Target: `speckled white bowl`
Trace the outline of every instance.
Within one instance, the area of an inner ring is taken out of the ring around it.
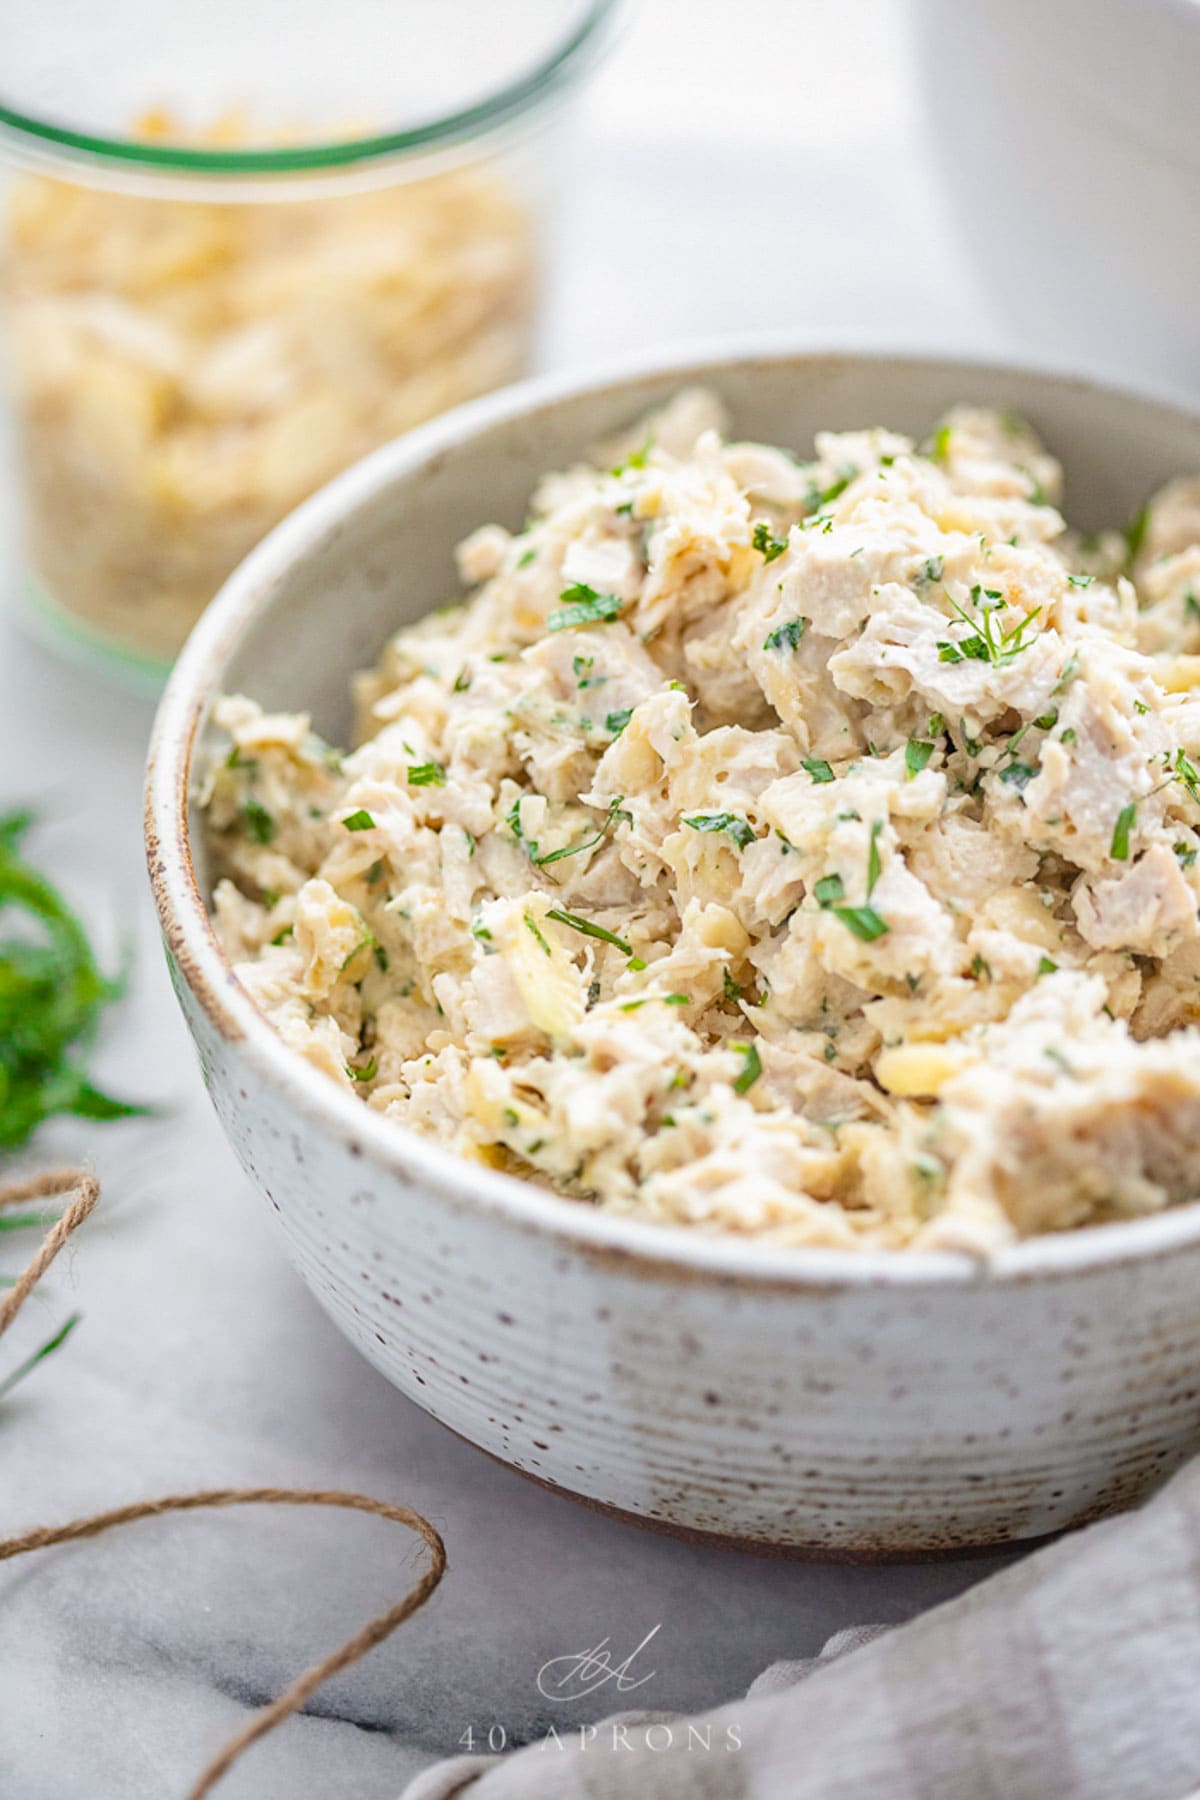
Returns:
[[[451,546],[480,521],[520,522],[535,478],[689,381],[711,382],[731,405],[738,433],[806,448],[816,427],[888,424],[918,433],[948,404],[963,397],[1015,407],[1039,428],[1067,464],[1072,515],[1085,526],[1126,518],[1158,482],[1200,463],[1200,421],[1155,404],[1047,375],[965,365],[778,351],[643,368],[597,383],[539,380],[460,409],[371,456],[286,520],[230,580],[190,639],[159,710],[146,800],[149,863],[173,975],[214,1103],[239,1157],[278,1214],[291,1255],[321,1303],[363,1353],[433,1416],[506,1463],[563,1492],[661,1527],[790,1552],[895,1556],[1030,1539],[1133,1502],[1200,1444],[1200,1207],[1018,1246],[986,1268],[949,1256],[791,1250],[627,1222],[466,1163],[371,1112],[282,1046],[237,985],[208,925],[204,850],[190,802],[193,763],[217,692],[240,688],[271,707],[306,708],[331,740],[345,737],[349,673],[371,662],[389,633],[456,591]]]

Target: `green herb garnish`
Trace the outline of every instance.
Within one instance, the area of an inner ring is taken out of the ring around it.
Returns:
[[[768,634],[763,643],[763,651],[795,651],[807,627],[807,620],[801,617],[797,617],[777,627]]]
[[[831,909],[835,916],[862,941],[871,942],[886,934],[889,928],[885,922],[874,908],[868,905],[859,907],[836,906]]]
[[[881,863],[878,846],[878,840],[883,827],[882,820],[876,819],[871,826],[868,854],[866,895],[869,900],[881,874]]]
[[[633,953],[630,945],[608,929],[578,915],[558,908],[548,910],[547,917],[571,928],[586,936],[611,944],[630,957]]]
[[[543,933],[537,923],[527,911],[523,916],[525,924],[546,956],[551,956],[551,948]]]
[[[728,835],[740,850],[755,840],[754,828],[741,816],[727,812],[708,813],[684,817],[683,823],[692,829],[703,832],[722,832]]]
[[[413,786],[445,785],[446,771],[438,761],[431,761],[408,765],[407,775],[409,784]]]
[[[243,817],[248,835],[257,843],[265,846],[273,840],[276,834],[276,824],[273,816],[255,797],[249,797],[243,806]]]
[[[376,1056],[372,1054],[366,1064],[361,1067],[356,1067],[349,1064],[345,1065],[348,1076],[355,1082],[366,1082],[372,1080],[378,1072],[378,1065]]]
[[[372,815],[364,809],[360,808],[345,817],[342,822],[345,828],[350,831],[358,831],[375,828],[375,821]]]
[[[1041,607],[1022,615],[1007,631],[997,629],[995,615],[1006,605],[1001,590],[984,589],[976,583],[969,594],[977,613],[974,617],[947,592],[946,597],[957,616],[971,628],[970,635],[957,641],[938,641],[939,661],[957,663],[965,660],[980,660],[995,665],[1007,663],[1029,647],[1034,639],[1027,640],[1025,635],[1041,612]]]
[[[740,1094],[744,1094],[755,1084],[762,1074],[762,1064],[756,1044],[745,1040],[731,1040],[729,1042],[729,1048],[741,1054],[744,1060],[742,1070],[733,1083],[734,1090]]]
[[[764,563],[768,564],[786,552],[788,547],[787,538],[781,539],[774,536],[767,521],[758,521],[753,528],[752,540],[753,548],[762,554]]]
[[[611,711],[606,715],[605,728],[608,733],[615,737],[620,735],[627,725],[632,715],[632,708],[625,708]]]
[[[547,629],[551,632],[617,619],[623,602],[613,593],[600,594],[586,584],[576,583],[563,590],[559,598],[565,603],[550,613],[547,619]]]
[[[935,747],[933,743],[911,738],[907,741],[905,760],[908,778],[914,777],[925,769],[933,753]]]
[[[815,758],[802,758],[802,765],[813,781],[818,784],[824,784],[833,782],[835,777],[830,764],[825,759]]]
[[[592,836],[581,841],[541,855],[533,855],[531,859],[537,866],[547,866],[564,858],[581,853],[593,847],[603,839],[614,824],[621,821],[632,824],[632,815],[627,811],[622,810],[622,796],[617,796],[610,805],[609,812],[601,826]]]
[[[1130,833],[1136,821],[1137,811],[1137,802],[1129,802],[1120,810],[1114,825],[1110,849],[1110,854],[1113,860],[1128,860],[1130,845]]]

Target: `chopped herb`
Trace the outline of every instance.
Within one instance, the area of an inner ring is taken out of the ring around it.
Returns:
[[[807,620],[801,617],[797,617],[773,629],[765,639],[763,645],[764,651],[795,651],[807,627]]]
[[[1037,978],[1057,971],[1059,965],[1047,955],[1042,955],[1039,960],[1036,973]]]
[[[835,872],[821,878],[814,884],[813,891],[814,896],[822,908],[827,908],[844,897],[844,886],[841,876]]]
[[[1129,802],[1121,810],[1115,822],[1111,841],[1110,854],[1113,860],[1128,860],[1130,845],[1130,833],[1136,821],[1137,811],[1137,802]]]
[[[866,893],[869,900],[881,874],[881,863],[878,847],[878,840],[883,828],[882,820],[876,819],[871,826],[867,866],[867,884]]]
[[[916,585],[923,586],[941,581],[944,569],[944,559],[940,555],[925,560],[916,578]]]
[[[977,953],[973,958],[970,967],[970,973],[975,980],[986,980],[990,982],[993,978],[993,972],[991,966],[983,956]]]
[[[598,830],[590,837],[576,844],[531,857],[535,865],[543,867],[592,848],[603,839],[614,824],[621,821],[632,824],[632,816],[622,809],[622,796],[617,796],[610,805],[609,812]]]
[[[1174,852],[1182,867],[1189,868],[1195,864],[1197,857],[1197,848],[1180,841],[1173,845]]]
[[[754,526],[752,538],[753,547],[763,555],[764,563],[768,564],[784,553],[788,547],[787,538],[781,539],[775,537],[766,521],[758,521]]]
[[[547,619],[547,629],[551,632],[617,619],[623,602],[614,594],[600,594],[586,584],[576,583],[563,590],[559,598],[565,603],[550,613]]]
[[[1015,759],[999,773],[999,779],[1003,782],[1014,786],[1021,792],[1038,773],[1037,767]]]
[[[823,516],[822,509],[840,496],[859,472],[857,465],[845,464],[837,473],[834,480],[824,489],[818,489],[814,486],[810,486],[804,498],[805,525],[820,522],[826,532],[831,529],[832,520]]]
[[[408,765],[407,774],[409,784],[413,786],[445,785],[446,773],[443,766],[435,760],[422,763]]]
[[[1200,805],[1200,775],[1181,747],[1176,754],[1173,771],[1174,776],[1179,779],[1193,801]]]
[[[479,941],[490,942],[492,938],[492,932],[477,919],[472,921],[471,928],[472,935]]]
[[[948,460],[952,431],[952,427],[948,424],[943,424],[933,433],[931,452],[932,461],[943,464]]]
[[[515,565],[517,569],[522,569],[528,567],[536,558],[537,553],[536,549],[531,547],[525,550],[518,559]]]
[[[551,956],[550,946],[537,923],[527,911],[523,916],[525,924],[546,956]],[[549,916],[554,917],[553,911]]]
[[[270,940],[271,946],[280,946],[292,938],[294,934],[294,927],[291,923],[281,928]]]
[[[1141,716],[1147,716],[1150,712],[1150,707],[1140,700],[1135,700],[1134,705],[1135,713]]]
[[[985,661],[994,665],[1005,664],[1030,647],[1033,639],[1027,640],[1025,634],[1040,615],[1041,607],[1020,616],[1016,623],[1005,630],[996,628],[994,616],[1006,606],[1001,590],[985,589],[976,583],[970,590],[970,598],[976,610],[975,618],[945,590],[947,599],[957,616],[971,628],[970,635],[955,642],[943,640],[938,642],[939,661],[954,663],[967,659]]]
[[[502,1116],[506,1124],[511,1128],[517,1128],[520,1123],[519,1115],[516,1110],[510,1107],[504,1107]]]
[[[386,950],[377,942],[373,942],[372,949],[377,965],[381,973],[387,973],[389,966],[389,960]]]
[[[1077,731],[1073,728],[1065,728],[1060,737],[1060,742],[1064,744],[1073,744],[1077,742]]]
[[[271,813],[256,799],[252,797],[246,800],[243,809],[243,816],[247,832],[256,843],[263,845],[271,843],[276,834],[276,823]]]
[[[681,993],[670,993],[663,997],[664,1004],[675,1006],[687,1005],[690,1004],[690,997]]]
[[[742,1070],[733,1083],[734,1090],[740,1094],[744,1094],[755,1084],[762,1074],[762,1064],[756,1044],[743,1040],[731,1040],[729,1042],[729,1048],[741,1054],[744,1061]]]
[[[346,1071],[351,1080],[358,1082],[366,1082],[372,1080],[378,1072],[378,1065],[376,1057],[373,1053],[367,1063],[360,1068],[347,1064]]]
[[[605,728],[613,736],[619,736],[624,730],[632,715],[632,707],[611,711],[606,715]]]
[[[943,715],[936,713],[930,716],[927,728],[929,736],[934,739],[944,735],[946,731],[946,723]]]
[[[754,829],[743,817],[727,812],[699,814],[684,818],[683,823],[692,829],[703,832],[722,832],[728,835],[739,849],[743,849],[755,839]]]
[[[1073,652],[1068,658],[1052,691],[1056,695],[1062,693],[1076,677],[1079,671],[1079,659],[1077,653]]]
[[[907,741],[905,761],[908,777],[913,778],[925,769],[935,749],[934,743],[912,738]]]
[[[578,915],[559,908],[553,908],[548,911],[547,917],[571,928],[586,936],[614,945],[627,956],[632,956],[632,950],[629,944],[608,929]],[[545,946],[548,954],[549,947]]]
[[[1057,720],[1057,712],[1051,712],[1035,718],[1033,722],[1037,728],[1046,731],[1052,729]]]
[[[833,782],[835,778],[831,767],[827,760],[816,758],[803,758],[802,765],[813,781],[818,784],[825,784]]]
[[[1138,512],[1130,522],[1125,531],[1128,554],[1128,559],[1131,563],[1137,556],[1143,545],[1150,520],[1150,506],[1148,502]]]
[[[871,942],[886,934],[889,928],[874,908],[868,905],[860,907],[837,906],[832,908],[833,914],[862,941]]]
[[[359,831],[375,828],[375,821],[370,812],[360,808],[346,816],[342,822],[345,828],[350,831]]]
[[[649,454],[654,445],[654,436],[647,437],[643,444],[628,455],[623,463],[616,465],[611,472],[614,476],[619,476],[628,470],[640,470],[644,468]]]
[[[722,968],[724,998],[736,1002],[740,998],[742,990],[733,979],[727,966]]]
[[[1068,581],[1070,585],[1077,588],[1084,589],[1092,585],[1095,578],[1089,574],[1068,574]]]
[[[1025,474],[1030,484],[1029,492],[1027,497],[1033,505],[1044,506],[1049,504],[1048,497],[1041,483],[1033,472],[1027,468],[1021,467],[1021,472]]]
[[[1183,597],[1183,612],[1185,619],[1200,621],[1200,603],[1194,591],[1190,590]]]

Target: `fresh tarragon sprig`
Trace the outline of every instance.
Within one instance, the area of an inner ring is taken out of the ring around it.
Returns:
[[[88,1080],[85,1061],[101,1011],[121,994],[121,983],[101,973],[84,928],[51,884],[21,856],[19,846],[33,819],[27,811],[0,815],[0,910],[25,914],[23,928],[0,940],[0,1151],[18,1148],[48,1117],[65,1113],[101,1121],[145,1113],[147,1108],[111,1097]]]

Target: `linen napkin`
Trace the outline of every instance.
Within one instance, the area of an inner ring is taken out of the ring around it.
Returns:
[[[772,1665],[743,1699],[691,1718],[639,1712],[604,1722],[581,1745],[578,1732],[498,1757],[459,1756],[425,1771],[403,1791],[408,1800],[773,1800],[853,1800],[857,1795],[909,1800],[1192,1800],[1200,1786],[1200,1465],[1197,1458],[1136,1513],[1094,1525],[1056,1542],[900,1628],[837,1634],[816,1661]]]

